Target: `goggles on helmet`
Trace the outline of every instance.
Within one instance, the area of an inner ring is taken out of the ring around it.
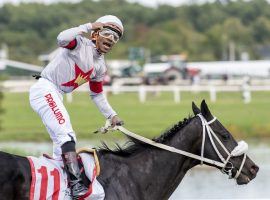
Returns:
[[[105,38],[111,39],[114,43],[117,43],[119,40],[121,36],[121,33],[117,30],[111,27],[107,26],[104,27],[104,28],[99,31],[99,35]]]

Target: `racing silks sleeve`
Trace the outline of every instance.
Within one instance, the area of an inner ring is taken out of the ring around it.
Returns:
[[[93,101],[100,111],[105,117],[105,118],[109,119],[118,114],[112,109],[112,108],[108,101],[103,92],[103,81],[105,73],[104,70],[106,68],[101,68],[100,71],[98,71],[96,76],[89,81],[90,92],[90,96]]]
[[[84,34],[82,33],[87,33],[91,32],[92,26],[91,22],[86,24],[80,25],[81,26],[71,28],[63,31],[59,33],[59,34],[57,37],[57,43],[59,47],[61,47],[66,48],[71,50],[75,49],[78,44],[79,41],[75,38],[78,36]]]

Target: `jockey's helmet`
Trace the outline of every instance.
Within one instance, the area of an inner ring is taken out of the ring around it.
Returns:
[[[123,25],[120,19],[117,17],[113,15],[106,15],[104,16],[103,16],[97,19],[96,22],[100,22],[105,24],[105,25],[110,27],[116,29],[116,31],[119,35],[120,38],[123,35],[124,29]]]

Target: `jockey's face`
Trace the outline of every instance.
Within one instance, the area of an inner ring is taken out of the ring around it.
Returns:
[[[106,24],[102,30],[98,31],[97,36],[96,45],[98,49],[101,53],[107,53],[111,50],[115,43],[116,44],[120,38],[120,34],[122,34],[122,31],[118,27],[113,24]]]
[[[115,44],[111,38],[106,38],[99,35],[97,41],[96,40],[96,45],[98,49],[101,53],[107,53],[111,50],[114,45]]]

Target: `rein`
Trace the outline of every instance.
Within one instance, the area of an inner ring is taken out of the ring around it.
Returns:
[[[107,120],[105,126],[101,128],[94,132],[95,133],[102,132],[100,133],[105,133],[109,131],[119,130],[119,131],[128,136],[140,141],[159,148],[168,151],[186,156],[195,159],[200,160],[201,164],[206,163],[217,166],[221,168],[222,173],[228,173],[230,179],[233,178],[237,179],[239,175],[240,175],[246,159],[246,155],[248,148],[248,144],[243,141],[238,142],[238,144],[230,154],[229,152],[214,132],[209,125],[216,120],[215,116],[211,121],[207,122],[207,120],[200,114],[198,114],[202,123],[203,131],[203,135],[201,151],[201,156],[191,153],[160,143],[154,141],[144,137],[136,134],[128,130],[122,126],[115,126],[113,129],[109,120]],[[208,136],[215,151],[222,162],[217,161],[210,159],[204,157],[204,149],[206,132]],[[232,177],[232,171],[234,168],[233,164],[229,160],[233,157],[240,156],[244,154],[244,158],[243,159],[240,167],[234,177]],[[229,156],[225,159],[219,151],[213,139],[214,138],[226,153]],[[226,165],[229,164],[229,167]]]

